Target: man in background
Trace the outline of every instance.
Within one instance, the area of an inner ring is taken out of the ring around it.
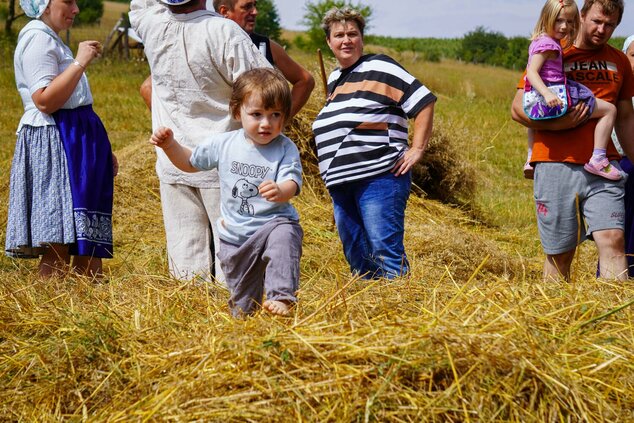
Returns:
[[[258,15],[256,0],[213,0],[213,4],[208,0],[207,5],[208,10],[214,9],[219,14],[233,21],[247,33],[258,50],[265,56],[268,61],[280,71],[292,86],[291,93],[292,99],[291,116],[295,116],[305,104],[309,98],[315,84],[314,79],[309,72],[290,57],[282,46],[267,37],[254,32],[257,13]],[[152,88],[151,79],[149,76],[143,83],[140,89],[141,94],[148,107],[151,107],[151,98]]]
[[[258,13],[256,0],[213,0],[213,7],[217,13],[237,23],[250,37],[253,42],[272,65],[278,69],[292,86],[292,100],[291,117],[300,111],[309,98],[315,84],[314,79],[310,73],[289,56],[281,45],[265,36],[255,32],[256,20]]]

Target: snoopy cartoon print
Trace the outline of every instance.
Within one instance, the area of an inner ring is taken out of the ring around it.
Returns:
[[[237,180],[232,190],[232,197],[241,199],[241,204],[238,213],[241,215],[245,215],[245,214],[253,216],[255,214],[253,205],[248,203],[248,199],[257,196],[259,192],[257,186],[243,178]]]

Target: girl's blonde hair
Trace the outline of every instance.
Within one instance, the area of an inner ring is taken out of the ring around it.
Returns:
[[[547,0],[543,7],[538,21],[531,36],[531,40],[533,40],[544,34],[549,35],[555,26],[558,15],[564,8],[568,8],[572,9],[574,19],[568,35],[564,40],[563,48],[569,47],[574,41],[579,30],[580,24],[579,11],[575,0]]]
[[[266,109],[279,109],[283,116],[284,123],[290,118],[291,108],[291,92],[288,83],[282,74],[278,70],[267,68],[257,68],[248,71],[240,75],[234,83],[229,105],[232,116],[237,120],[240,115],[240,110],[243,104],[249,96],[256,94],[260,96],[262,105]]]

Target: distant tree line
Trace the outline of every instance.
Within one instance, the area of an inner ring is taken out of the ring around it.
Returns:
[[[491,31],[482,26],[478,26],[460,38],[447,39],[443,38],[400,38],[371,35],[365,35],[364,44],[372,44],[393,49],[398,52],[411,51],[418,53],[422,60],[437,62],[443,59],[461,60],[470,63],[496,66],[520,70],[526,66],[530,41],[529,36],[523,37],[518,36],[508,38],[499,32]],[[326,12],[333,7],[351,6],[360,11],[368,23],[371,19],[373,11],[370,7],[344,0],[318,0],[306,2],[304,7],[305,11],[302,22],[307,29],[305,34],[297,36],[294,42],[295,46],[303,50],[313,52],[320,47],[325,53],[331,54],[325,42],[325,35],[320,26],[321,20]],[[621,36],[610,39],[610,44],[620,49],[624,40]]]
[[[457,38],[452,39],[430,38],[401,38],[372,35],[367,35],[364,40],[365,44],[383,46],[399,52],[411,51],[417,53],[422,60],[433,62],[438,62],[442,59],[459,59],[459,54],[462,44],[462,40]]]
[[[490,31],[479,25],[475,30],[467,33],[462,40],[461,47],[459,51],[459,57],[462,61],[478,64],[484,64],[503,67],[513,69],[521,69],[526,66],[530,41],[527,37],[515,37],[507,38],[502,33]]]
[[[502,33],[489,30],[479,25],[462,38],[400,38],[372,35],[366,35],[364,40],[365,44],[379,45],[399,52],[410,51],[417,53],[421,60],[437,62],[443,59],[461,60],[470,63],[496,66],[520,70],[526,66],[528,48],[530,41],[527,37],[505,37]],[[293,42],[295,47],[312,53],[319,48],[327,55],[330,51],[325,41],[325,35],[320,25],[323,17],[327,11],[334,7],[341,8],[349,5],[360,11],[366,20],[366,34],[370,26],[373,10],[368,6],[346,0],[317,0],[306,2],[304,6],[305,13],[302,22],[307,29],[304,33],[296,37]],[[257,31],[281,42],[281,30],[280,18],[274,0],[257,0],[258,14],[256,24]],[[77,17],[76,24],[87,24],[98,22],[103,13],[103,0],[77,0],[81,11]],[[12,23],[23,15],[16,0],[0,1],[0,19],[5,20],[5,32],[10,35]],[[611,39],[610,44],[620,49],[624,40],[623,36]],[[127,4],[130,0],[113,0]]]

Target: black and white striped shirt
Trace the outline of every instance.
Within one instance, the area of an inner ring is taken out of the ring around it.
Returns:
[[[364,179],[388,172],[408,148],[408,119],[413,118],[427,105],[436,101],[436,97],[420,82],[395,61],[386,55],[366,55],[361,57],[357,63],[344,70],[336,69],[328,79],[328,100],[313,124],[321,175],[327,187]]]

